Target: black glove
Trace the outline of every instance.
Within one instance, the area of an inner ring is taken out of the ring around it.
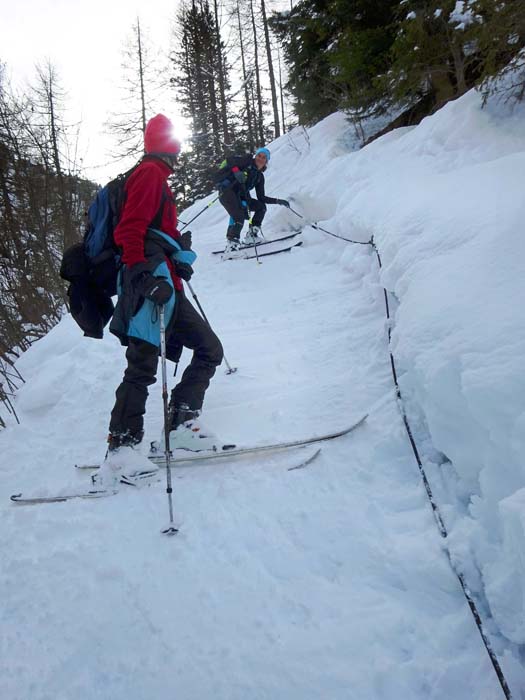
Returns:
[[[157,277],[146,271],[137,276],[133,282],[137,290],[147,299],[158,305],[166,304],[172,296],[174,290],[165,277]]]
[[[193,268],[189,264],[181,262],[175,262],[175,273],[182,279],[188,282],[193,274]]]
[[[290,208],[290,204],[287,200],[283,199],[277,199],[276,203],[279,205],[285,206],[288,208]]]
[[[191,250],[192,246],[192,235],[191,231],[187,231],[180,235],[178,242],[182,249],[186,251]]]

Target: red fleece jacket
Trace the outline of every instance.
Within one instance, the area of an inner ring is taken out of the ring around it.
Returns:
[[[173,196],[167,182],[167,178],[172,172],[168,165],[158,158],[147,156],[129,177],[125,185],[126,199],[119,222],[114,232],[115,243],[123,250],[122,260],[126,265],[131,266],[137,263],[145,262],[144,243],[148,228],[159,211],[163,193],[165,194],[160,230],[174,239],[180,238],[180,234],[177,229],[177,211]],[[180,290],[182,286],[181,280],[174,272],[173,264],[168,260],[172,278],[176,289]]]

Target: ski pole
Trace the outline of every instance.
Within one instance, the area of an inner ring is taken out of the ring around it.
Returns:
[[[182,232],[183,230],[203,213],[219,199],[219,196],[218,196],[210,202],[197,214],[188,222],[184,224],[180,231]]]
[[[169,418],[168,399],[167,382],[166,359],[166,339],[164,305],[159,305],[160,315],[160,330],[161,352],[162,378],[162,392],[164,415],[165,459],[166,457],[166,474],[167,486],[166,491],[168,496],[169,512],[170,521],[168,526],[160,532],[165,535],[172,536],[178,532],[178,528],[175,526],[173,516],[172,490],[171,467],[170,456],[169,433]]]
[[[287,208],[300,218],[304,220],[306,218],[303,216],[292,208],[291,206],[287,206],[289,207]]]
[[[209,327],[212,329],[211,325],[208,320],[204,311],[189,281],[185,281],[200,311],[202,316]],[[224,354],[223,356],[224,361],[228,369],[226,374],[232,374],[237,371],[237,367],[231,367],[226,358]]]
[[[254,247],[256,258],[257,264],[262,264],[259,259],[257,247],[257,245],[254,240]]]

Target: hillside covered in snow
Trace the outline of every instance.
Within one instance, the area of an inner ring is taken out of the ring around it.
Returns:
[[[260,444],[336,431],[367,413],[367,422],[351,434],[322,446],[321,454],[304,469],[291,469],[301,458],[296,451],[178,468],[174,471],[174,501],[181,532],[169,540],[158,533],[167,520],[165,484],[123,489],[112,498],[24,507],[9,503],[11,493],[49,493],[86,486],[90,477],[73,465],[103,460],[112,399],[124,368],[124,351],[109,333],[102,341],[84,339],[69,315],[16,363],[26,382],[14,400],[21,421],[0,432],[2,523],[0,696],[14,700],[193,698],[221,700],[434,700],[505,697],[444,547],[471,590],[514,698],[525,697],[525,371],[524,258],[525,109],[491,102],[482,110],[479,95],[472,91],[413,128],[396,130],[358,151],[353,130],[341,113],[332,115],[309,130],[297,129],[273,142],[266,189],[268,195],[287,198],[302,218],[281,207],[270,205],[263,232],[268,239],[301,229],[303,245],[287,253],[254,260],[223,261],[210,253],[223,245],[228,216],[216,202],[191,225],[197,260],[192,284],[237,373],[229,376],[221,366],[207,394],[203,418],[227,443]],[[439,534],[404,425],[392,377],[388,338],[388,325],[403,403],[433,493],[449,533],[445,542]],[[163,428],[159,381],[150,391],[143,452]],[[181,219],[188,222],[214,195],[185,211]],[[383,288],[387,290],[391,320],[387,323]]]

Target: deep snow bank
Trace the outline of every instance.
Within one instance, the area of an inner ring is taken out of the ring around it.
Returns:
[[[172,693],[175,676],[180,697],[291,699],[360,697],[365,700],[498,698],[497,682],[464,598],[445,557],[397,410],[386,349],[383,300],[376,259],[368,247],[345,244],[305,227],[303,247],[256,265],[253,261],[224,263],[209,254],[223,239],[227,216],[217,204],[192,224],[198,256],[195,285],[211,322],[217,325],[231,363],[240,365],[237,375],[216,374],[206,398],[206,421],[220,434],[236,442],[274,441],[286,433],[294,438],[345,425],[355,411],[369,410],[367,425],[347,439],[326,446],[312,469],[287,471],[289,457],[176,472],[176,508],[185,521],[179,538],[168,543],[158,533],[167,509],[163,484],[98,502],[73,502],[31,509],[9,506],[9,493],[85,484],[87,476],[73,473],[73,462],[102,459],[109,412],[124,365],[123,351],[111,335],[101,343],[84,339],[69,317],[21,357],[20,368],[27,380],[15,402],[23,423],[1,432],[3,545],[0,581],[6,603],[1,618],[6,673],[0,674],[2,697],[39,698],[100,697],[134,700]],[[523,353],[521,203],[524,133],[520,118],[495,107],[481,112],[477,96],[471,93],[414,129],[396,131],[358,152],[353,128],[337,113],[308,131],[298,129],[273,143],[267,194],[295,197],[294,206],[332,231],[366,241],[374,234],[384,263],[381,281],[391,291],[394,345],[403,391],[432,483],[452,534],[453,552],[472,586],[483,586],[500,629],[517,643],[523,638],[523,509],[525,486],[519,460],[523,448],[522,377],[518,370]],[[279,206],[269,208],[264,230],[271,238],[302,223]],[[502,638],[491,636],[511,685],[521,687],[520,657],[505,652]],[[162,415],[158,384],[152,388],[145,425],[148,439],[158,438]],[[182,216],[186,221],[202,208],[202,201]]]
[[[398,302],[393,331],[393,349],[398,365],[402,390],[413,419],[419,423],[419,441],[428,445],[427,430],[434,448],[444,455],[427,466],[442,503],[450,503],[447,519],[454,550],[475,586],[478,567],[491,610],[502,632],[515,643],[525,643],[525,524],[521,506],[525,498],[525,371],[525,312],[523,302],[525,243],[522,224],[525,219],[525,105],[512,108],[493,102],[482,110],[480,95],[472,91],[414,128],[398,129],[358,152],[349,154],[354,132],[341,115],[333,115],[310,130],[294,157],[298,184],[286,187],[309,216],[333,232],[365,241],[373,235],[383,259],[381,281]],[[289,165],[302,134],[298,130],[274,145],[270,182],[275,190],[285,188],[289,173],[280,171],[280,163]]]

